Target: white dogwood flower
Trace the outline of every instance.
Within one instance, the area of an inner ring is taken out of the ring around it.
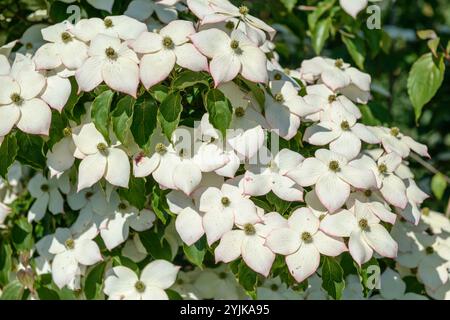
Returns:
[[[380,138],[384,149],[388,152],[395,152],[403,158],[409,157],[411,150],[420,155],[424,157],[430,158],[428,151],[427,146],[426,146],[415,141],[410,137],[405,135],[400,132],[399,128],[395,127],[391,128],[377,127],[372,127],[372,129],[376,135]]]
[[[139,81],[139,69],[138,65],[139,61],[135,52],[128,48],[127,43],[122,43],[120,39],[116,37],[103,34],[99,34],[91,40],[88,52],[89,57],[77,71],[75,75],[80,91],[91,91],[104,81],[110,88],[130,95],[136,98]]]
[[[104,242],[108,250],[112,250],[127,240],[129,236],[130,228],[138,232],[142,232],[151,228],[156,217],[153,211],[147,209],[139,210],[125,202],[120,202],[114,212],[106,216],[101,222],[99,227],[100,231],[100,235]]]
[[[65,137],[55,144],[53,146],[47,153],[46,158],[47,158],[46,162],[50,172],[50,177],[59,177],[66,171],[70,169],[73,165],[75,161],[74,155],[76,147],[71,136],[71,131],[68,127],[64,131]]]
[[[380,294],[371,297],[371,299],[378,300],[428,300],[427,296],[420,295],[412,292],[406,293],[406,284],[403,280],[399,274],[390,268],[387,268],[381,276],[380,281]]]
[[[306,158],[299,167],[287,173],[287,176],[293,180],[301,186],[307,187],[315,185],[315,191],[322,204],[332,213],[341,208],[350,195],[350,186],[360,189],[366,190],[376,186],[375,178],[372,172],[367,168],[359,168],[348,163],[347,157],[337,154],[325,149],[320,149],[315,152],[315,158]]]
[[[55,255],[52,264],[52,276],[53,280],[58,287],[62,288],[70,283],[80,272],[80,266],[90,266],[102,260],[102,257],[98,246],[93,240],[97,234],[96,230],[90,229],[86,232],[80,235],[73,234],[69,229],[59,228],[56,231],[51,243],[49,250],[50,253]]]
[[[101,133],[96,130],[94,123],[89,123],[82,126],[80,130],[72,135],[76,147],[81,153],[81,162],[79,167],[78,182],[78,191],[92,186],[103,177],[112,185],[127,188],[130,174],[130,163],[127,154],[122,150],[113,146],[109,146]]]
[[[251,200],[243,196],[241,190],[237,187],[224,183],[221,189],[210,187],[203,192],[200,197],[199,207],[200,211],[205,213],[203,217],[203,226],[208,240],[208,244],[212,244],[218,240],[228,231],[232,230],[234,224],[241,225],[248,223],[255,223],[261,220],[257,213],[256,207]]]
[[[248,195],[257,196],[267,195],[271,190],[280,198],[287,201],[303,201],[303,191],[301,187],[296,186],[296,183],[290,178],[286,176],[288,172],[298,167],[304,159],[301,155],[288,149],[282,149],[278,154],[273,157],[269,157],[267,162],[259,161],[258,164],[250,166],[243,179],[243,183],[244,193]]]
[[[222,237],[220,242],[215,251],[216,262],[222,261],[228,263],[236,259],[241,256],[244,261],[250,268],[266,277],[269,275],[271,267],[275,259],[275,255],[265,244],[266,238],[272,231],[286,226],[286,220],[277,213],[273,212],[262,216],[262,221],[258,223],[252,223],[250,219],[246,221],[246,217],[242,215],[241,224],[237,224],[238,229],[226,232]],[[242,211],[236,213],[241,216]]]
[[[321,223],[321,229],[329,235],[339,237],[350,237],[348,245],[349,251],[354,260],[360,265],[365,263],[370,260],[373,254],[374,250],[380,255],[384,257],[395,258],[397,255],[398,245],[385,228],[380,224],[380,220],[371,212],[367,210],[363,204],[356,200],[352,212],[346,210],[338,213],[327,216]]]
[[[64,200],[61,193],[66,194],[70,192],[70,183],[68,175],[63,175],[58,178],[54,178],[46,179],[41,173],[37,173],[29,182],[28,189],[32,197],[36,198],[36,200],[33,204],[28,213],[28,221],[40,221],[45,215],[48,209],[51,213],[55,215],[64,213]]]
[[[343,252],[347,251],[345,244],[342,240],[331,237],[319,230],[320,221],[309,208],[301,208],[294,211],[288,220],[288,226],[274,230],[267,236],[266,245],[274,252],[286,256],[286,263],[290,272],[297,282],[301,282],[313,274],[319,266],[320,262],[320,254],[331,256],[337,256]]]
[[[330,120],[324,120],[307,128],[304,134],[304,140],[313,145],[322,146],[329,144],[330,150],[336,153],[340,153],[349,159],[353,159],[360,153],[362,144],[361,141],[371,144],[375,144],[380,143],[380,139],[367,127],[361,123],[357,123],[355,117],[349,115],[345,115],[332,108],[329,114]]]
[[[395,171],[401,162],[401,158],[395,153],[389,153],[378,158],[376,163],[372,158],[367,155],[364,155],[350,162],[351,165],[362,169],[371,170],[376,180],[376,185],[387,202],[399,208],[404,209],[407,205],[408,201],[406,193],[406,187],[404,182],[399,177],[395,175]]]
[[[50,42],[39,48],[35,54],[34,59],[37,69],[54,69],[63,66],[69,69],[78,69],[88,57],[88,48],[86,44],[75,37],[70,31],[73,27],[69,22],[65,21],[48,27],[41,30],[44,40]]]
[[[122,40],[135,40],[142,32],[147,31],[147,27],[145,24],[125,15],[121,15],[119,16],[109,16],[103,19],[98,18],[82,19],[71,29],[71,33],[75,35],[79,39],[85,42],[92,41],[97,35],[101,34],[119,38]]]
[[[104,289],[104,292],[110,300],[169,300],[165,290],[172,286],[175,282],[179,268],[164,260],[155,260],[147,265],[142,271],[139,277],[136,273],[127,267],[118,266],[111,269],[107,272]]]
[[[316,57],[312,59],[303,61],[301,67],[300,72],[302,79],[310,83],[320,80],[323,83],[336,93],[340,92],[346,95],[352,100],[361,103],[367,103],[370,96],[371,76],[362,72],[346,63],[341,59],[336,60],[322,57]]]
[[[266,65],[267,61],[265,54],[240,30],[234,30],[230,37],[223,31],[216,29],[209,29],[195,34],[190,37],[195,47],[204,55],[212,59],[210,63],[210,72],[215,82],[216,87],[221,83],[227,82],[233,80],[239,73],[246,79],[258,83],[266,83],[268,79],[267,69]]]
[[[31,134],[48,135],[51,121],[51,111],[48,105],[39,96],[46,85],[46,80],[44,76],[36,71],[34,64],[29,58],[17,53],[9,74],[5,76],[0,76],[0,86],[2,89],[0,93],[0,118],[2,119],[0,123],[0,136],[6,136],[15,125],[22,131]]]
[[[193,23],[189,21],[177,20],[171,22],[157,33],[144,32],[133,42],[132,47],[137,53],[143,54],[140,64],[140,77],[142,82],[147,89],[160,82],[166,79],[176,64],[182,67],[196,72],[203,71],[208,71],[208,63],[206,57],[201,54],[189,41],[189,37],[196,33]]]

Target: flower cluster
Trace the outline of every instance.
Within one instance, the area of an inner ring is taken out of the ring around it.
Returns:
[[[303,296],[326,296],[316,278],[322,256],[337,257],[348,251],[359,267],[375,255],[395,259],[403,266],[418,269],[418,275],[432,296],[448,288],[448,263],[438,267],[429,259],[422,263],[424,256],[443,252],[448,261],[448,246],[419,230],[409,245],[391,236],[390,228],[420,228],[421,204],[427,197],[416,184],[406,161],[411,152],[428,157],[427,148],[395,128],[367,126],[361,122],[362,114],[357,105],[366,103],[370,98],[371,77],[341,60],[318,57],[303,61],[299,70],[285,71],[272,54],[274,29],[249,13],[247,6],[236,7],[226,0],[186,0],[186,6],[197,19],[192,21],[166,17],[178,1],[161,1],[144,10],[142,1],[134,0],[128,9],[129,15],[84,19],[74,24],[67,21],[41,29],[44,43],[33,55],[16,54],[12,64],[0,54],[0,140],[21,131],[31,135],[47,136],[46,169],[33,175],[27,187],[34,202],[28,212],[28,221],[36,223],[45,219],[47,212],[64,216],[66,211],[78,213],[72,224],[60,227],[36,243],[36,259],[40,274],[51,273],[54,283],[60,288],[79,289],[87,269],[99,263],[107,263],[103,293],[111,299],[168,299],[166,290],[173,285],[187,296],[235,298],[241,295],[235,285],[221,284],[227,277],[224,271],[202,273],[194,284],[176,278],[179,268],[164,260],[148,261],[148,248],[139,236],[151,232],[177,251],[181,240],[185,247],[195,246],[205,238],[217,262],[231,263],[241,257],[248,268],[268,278],[279,255],[287,266],[291,277],[298,283],[310,278],[310,287]],[[108,257],[118,248],[132,260],[149,262],[139,275],[132,269]],[[142,193],[158,188],[164,200],[158,199],[153,191],[150,201],[137,201],[126,192],[136,192],[135,181],[143,181]],[[63,126],[55,129],[53,120],[58,116],[67,117],[69,103],[81,115],[69,117]],[[143,23],[154,11],[165,25],[155,30]],[[275,277],[259,289],[264,298],[268,289],[285,286]],[[176,233],[166,234],[160,223],[171,217]],[[158,111],[140,122],[128,116],[127,109],[133,114]],[[185,92],[197,83],[202,87],[200,98]],[[0,202],[0,224],[11,209]],[[154,104],[145,107],[136,103],[149,96]],[[162,213],[157,201],[166,201],[166,214]],[[412,224],[396,223],[398,216]],[[71,103],[74,98],[83,95],[86,99]],[[410,231],[398,231],[404,238]],[[55,138],[51,130],[59,130]]]

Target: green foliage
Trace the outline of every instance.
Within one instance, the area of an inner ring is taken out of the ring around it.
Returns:
[[[323,280],[322,286],[328,294],[336,300],[341,299],[343,291],[345,287],[344,274],[343,270],[339,263],[333,258],[324,256],[322,264],[322,282]]]

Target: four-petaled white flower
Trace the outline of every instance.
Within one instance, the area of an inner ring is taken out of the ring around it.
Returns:
[[[142,271],[139,277],[136,273],[127,267],[119,266],[113,268],[108,271],[105,282],[104,292],[110,300],[167,300],[169,299],[165,290],[171,287],[175,282],[179,269],[180,268],[164,260],[155,260],[146,266]]]
[[[320,254],[331,256],[337,256],[348,250],[342,240],[328,236],[319,229],[320,221],[309,208],[301,208],[294,211],[288,220],[288,226],[274,230],[267,236],[266,245],[274,252],[286,256],[286,263],[292,276],[299,282],[301,282],[313,274],[319,266],[320,262]]]
[[[90,229],[82,234],[80,235],[73,234],[69,229],[58,228],[54,235],[49,249],[49,253],[54,254],[54,258],[52,262],[52,274],[53,280],[58,287],[62,288],[72,282],[75,277],[80,273],[80,267],[92,265],[102,260],[102,257],[98,246],[93,240],[97,235],[96,229]]]
[[[41,30],[44,40],[49,42],[38,49],[34,57],[34,59],[37,69],[54,69],[59,67],[62,65],[69,69],[78,69],[88,57],[88,48],[86,44],[75,37],[70,31],[73,27],[69,22],[65,21],[48,27]]]
[[[120,92],[126,93],[136,98],[139,81],[139,68],[138,66],[139,60],[135,52],[128,48],[127,43],[122,43],[120,39],[116,37],[103,34],[99,34],[92,39],[88,52],[89,57],[77,71],[75,75],[80,91],[91,91],[104,81],[109,87]]]
[[[398,245],[385,228],[380,224],[380,220],[361,203],[356,199],[352,212],[346,210],[338,213],[326,216],[322,221],[320,227],[323,231],[329,235],[339,237],[350,237],[348,245],[349,251],[355,261],[360,265],[365,263],[370,260],[373,254],[374,250],[380,255],[384,257],[393,258],[397,257]]]
[[[320,149],[315,152],[315,158],[306,158],[299,167],[288,172],[287,176],[296,182],[301,186],[307,187],[315,185],[315,191],[322,204],[332,213],[341,208],[348,198],[350,194],[351,186],[356,188],[365,190],[370,189],[376,186],[375,178],[372,172],[368,169],[352,166],[344,156],[337,154],[325,149]]]
[[[189,41],[189,36],[194,35],[196,31],[192,22],[188,21],[177,20],[171,22],[157,33],[144,32],[133,42],[132,47],[137,53],[143,54],[140,64],[140,77],[142,82],[147,89],[160,82],[166,79],[176,64],[184,68],[194,71],[208,71],[208,63],[206,57],[201,54]]]
[[[73,134],[73,139],[76,147],[79,152],[78,156],[82,159],[79,167],[78,180],[78,191],[92,186],[103,177],[112,185],[127,188],[130,175],[130,163],[127,154],[122,150],[117,147],[109,146],[102,134],[98,131],[93,123],[89,123],[82,126],[79,131]]]
[[[255,223],[250,220],[245,221],[247,217],[242,217],[240,224],[236,222],[238,230],[230,230],[223,235],[220,242],[215,251],[216,262],[222,261],[228,263],[236,259],[241,256],[246,264],[253,270],[267,277],[270,271],[272,265],[275,259],[275,254],[265,245],[266,237],[275,229],[279,229],[286,226],[286,221],[282,216],[277,213],[269,213],[261,217],[261,222]],[[239,211],[237,214],[240,215]]]
[[[269,157],[267,161],[261,161],[256,165],[250,166],[243,179],[244,194],[255,196],[262,196],[272,191],[280,198],[287,201],[303,201],[303,191],[301,187],[297,186],[293,180],[286,176],[288,172],[298,167],[304,159],[301,155],[288,149],[283,149],[274,157]]]
[[[31,134],[48,135],[51,122],[51,110],[47,103],[40,98],[40,95],[45,88],[46,84],[46,78],[35,70],[34,63],[27,57],[17,54],[9,74],[4,76],[0,76],[0,86],[2,89],[0,92],[0,136],[6,136],[15,125],[22,131]]]
[[[242,31],[238,30],[233,31],[230,36],[218,29],[209,29],[195,34],[190,37],[195,47],[203,54],[212,59],[210,63],[210,70],[211,74],[214,79],[216,87],[221,83],[227,82],[233,80],[239,73],[246,79],[258,83],[266,83],[268,80],[267,66],[266,68],[267,59],[263,51],[254,44]]]

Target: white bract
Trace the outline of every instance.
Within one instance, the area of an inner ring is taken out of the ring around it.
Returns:
[[[172,286],[176,279],[179,268],[164,260],[156,260],[145,266],[139,278],[134,271],[126,267],[120,266],[115,267],[108,271],[105,283],[104,291],[110,300],[168,300],[168,296],[164,290]]]
[[[320,254],[331,256],[337,256],[348,250],[342,240],[328,236],[319,229],[320,221],[312,212],[309,208],[300,208],[293,212],[288,221],[288,226],[284,228],[280,228],[271,232],[267,237],[266,244],[273,252],[286,256],[286,263],[292,276],[300,283],[315,272],[319,266],[320,262]]]

